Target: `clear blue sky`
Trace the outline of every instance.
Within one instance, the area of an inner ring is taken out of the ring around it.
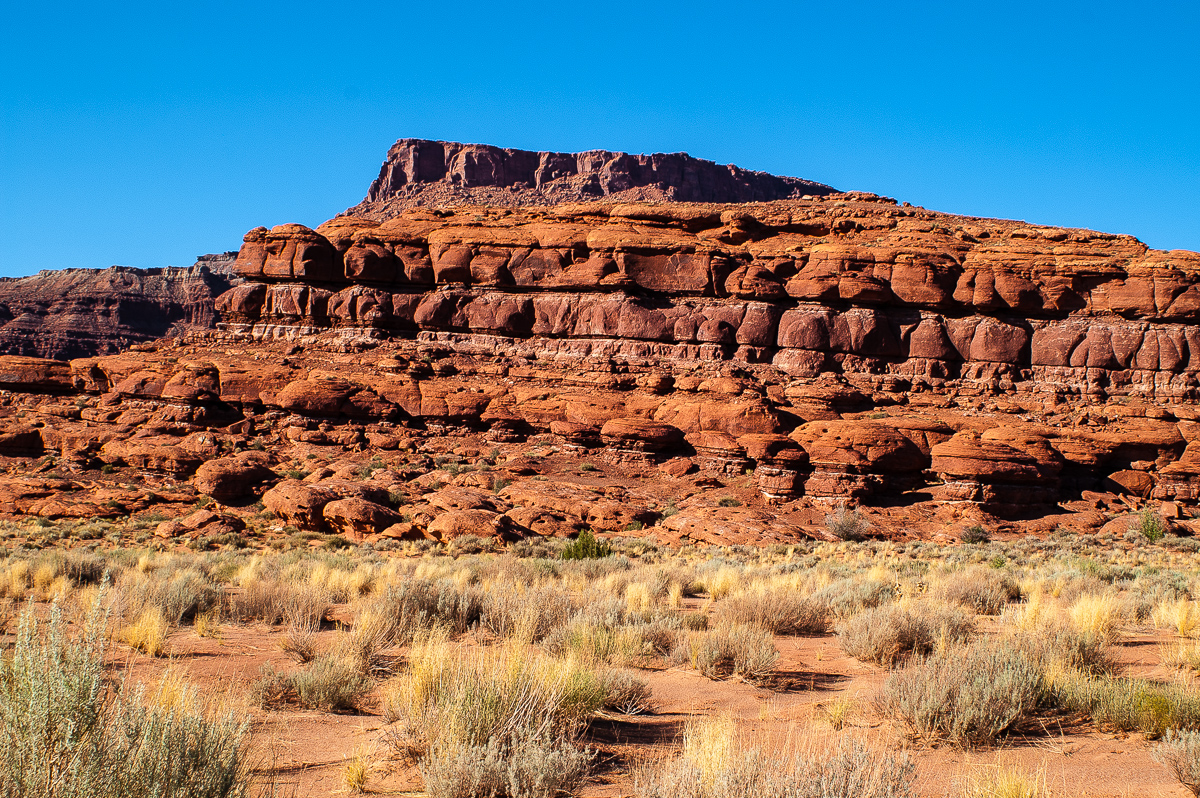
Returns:
[[[362,199],[390,144],[399,137],[437,138],[541,150],[685,151],[700,157],[882,194],[938,210],[1130,233],[1158,248],[1200,248],[1200,4],[1087,2],[988,3],[922,2],[600,3],[9,3],[0,68],[0,275],[22,275],[44,268],[187,265],[200,253],[236,248],[249,228],[293,221],[315,225]]]

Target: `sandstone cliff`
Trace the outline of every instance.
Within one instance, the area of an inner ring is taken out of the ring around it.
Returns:
[[[528,356],[618,357],[646,360],[720,360],[769,366],[794,379],[829,373],[858,375],[872,386],[894,391],[929,390],[1036,392],[1056,397],[1134,395],[1166,401],[1195,401],[1200,358],[1200,254],[1151,250],[1132,237],[940,214],[860,193],[822,198],[746,204],[582,204],[540,209],[414,209],[381,223],[355,217],[337,217],[314,231],[294,224],[248,232],[234,268],[249,282],[221,297],[218,305],[228,329],[264,337],[340,328],[422,336]]]
[[[601,199],[634,202],[704,202],[737,203],[826,195],[835,192],[829,186],[798,178],[784,177],[694,158],[682,153],[639,155],[596,150],[579,153],[533,152],[484,145],[410,139],[396,141],[363,202],[347,211],[347,215],[384,220],[408,208],[426,206],[447,207],[469,205],[504,207],[542,206]]]
[[[202,301],[191,331],[119,354],[68,360],[0,358],[0,514],[72,517],[194,504],[197,493],[234,509],[260,499],[283,533],[292,526],[367,541],[571,535],[583,529],[699,544],[778,543],[828,535],[820,520],[841,502],[859,505],[876,533],[898,538],[946,536],[970,523],[1022,533],[1069,528],[1126,536],[1132,510],[1158,510],[1174,533],[1200,529],[1200,253],[1153,251],[1132,237],[935,213],[869,194],[813,192],[762,202],[629,202],[603,201],[546,205],[581,172],[538,177],[548,159],[486,148],[440,145],[427,164],[423,142],[395,149],[367,204],[316,228],[288,225],[249,231],[233,268],[242,281],[217,299],[218,330],[205,330]],[[207,513],[163,525],[158,535],[194,537],[237,526],[234,518]],[[493,205],[462,205],[473,191],[499,192]],[[446,191],[450,207],[404,207]],[[533,206],[515,205],[539,191]]]
[[[137,269],[115,266],[108,269],[79,269],[49,270],[24,278],[0,279],[0,353],[60,358],[78,357],[119,351],[135,343],[156,339],[188,327],[210,328],[215,322],[214,299],[239,281],[231,274],[232,254],[202,256],[192,268]]]

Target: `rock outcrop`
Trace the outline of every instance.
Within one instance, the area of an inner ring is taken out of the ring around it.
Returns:
[[[875,196],[854,194],[813,199],[731,205],[586,204],[539,209],[410,210],[384,222],[342,216],[312,230],[294,224],[249,232],[234,268],[247,282],[222,296],[217,304],[226,329],[258,338],[303,336],[327,329],[436,340],[458,351],[490,351],[526,358],[614,358],[627,363],[724,360],[747,367],[763,365],[798,381],[861,374],[864,386],[813,385],[801,414],[835,413],[874,391],[1036,392],[1063,400],[1126,395],[1171,402],[1196,400],[1200,352],[1200,254],[1151,250],[1132,237],[951,216],[903,206]]]
[[[215,322],[214,300],[238,281],[232,274],[232,253],[201,256],[195,265],[185,268],[138,269],[116,266],[106,269],[77,269],[49,270],[24,278],[0,278],[0,354],[27,355],[49,358],[70,358],[112,353],[188,329],[211,328]]]
[[[407,142],[395,148],[367,203],[314,229],[292,224],[249,231],[234,266],[239,281],[214,302],[221,322],[113,355],[64,359],[0,356],[0,515],[78,518],[158,511],[182,518],[159,527],[159,536],[201,544],[236,536],[227,515],[294,545],[394,545],[430,540],[472,547],[474,538],[562,537],[587,529],[678,544],[787,544],[803,537],[829,538],[823,519],[839,506],[858,505],[876,535],[937,537],[968,521],[1008,530],[1099,529],[1132,510],[1171,505],[1173,531],[1192,528],[1200,492],[1200,254],[1151,250],[1132,237],[935,213],[864,193],[833,193],[741,173],[664,156],[567,159],[486,148]],[[661,189],[646,174],[663,176],[671,197],[744,198],[779,189],[788,198],[739,203],[614,201]],[[603,201],[549,205],[595,177]],[[407,207],[444,196],[455,207]],[[508,199],[480,207],[481,191]]]
[[[445,207],[467,205],[506,207],[540,206],[602,199],[639,202],[704,202],[739,203],[831,194],[835,190],[817,182],[747,170],[691,157],[685,153],[638,155],[600,150],[577,153],[535,152],[484,145],[402,138],[394,144],[363,202],[348,211],[348,215],[383,220],[406,208],[425,206]]]

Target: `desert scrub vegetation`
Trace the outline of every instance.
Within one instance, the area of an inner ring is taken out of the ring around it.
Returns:
[[[779,653],[768,632],[757,626],[732,624],[723,624],[706,631],[692,634],[688,640],[688,652],[691,665],[701,674],[711,679],[737,678],[752,684],[762,683],[769,677],[779,657]]]
[[[839,642],[846,653],[859,660],[890,668],[911,656],[928,654],[938,646],[944,647],[969,640],[975,632],[973,620],[958,608],[934,603],[914,601],[906,605],[892,604],[866,610],[837,625],[836,632]]]
[[[963,746],[990,745],[1001,735],[1033,716],[1044,693],[1042,672],[1023,652],[1005,643],[977,641],[971,644],[949,646],[927,658],[915,659],[890,675],[877,701],[880,713],[901,721],[914,736],[927,741],[946,739]]]
[[[634,794],[638,798],[741,798],[746,795],[761,798],[906,798],[912,794],[914,766],[908,756],[876,750],[848,736],[826,751],[819,748],[773,750],[739,733],[734,721],[728,716],[690,721],[685,730],[682,755],[674,760],[644,769],[635,779]]]
[[[96,796],[103,798],[134,795],[228,797],[249,795],[250,771],[247,760],[247,721],[233,714],[206,710],[193,689],[164,684],[156,691],[106,679],[103,669],[106,617],[100,595],[93,603],[81,634],[72,639],[58,604],[51,606],[47,620],[39,621],[32,605],[22,615],[14,648],[0,670],[0,728],[6,743],[0,751],[0,790],[12,796]]]
[[[715,616],[718,623],[750,625],[758,626],[773,634],[782,635],[814,635],[826,633],[828,626],[829,608],[823,601],[815,600],[796,591],[785,589],[774,590],[761,589],[730,598],[718,604]]]
[[[1200,690],[1189,684],[1164,684],[1143,679],[1106,675],[1095,676],[1079,672],[1063,672],[1050,674],[1048,690],[1053,702],[1060,707],[1088,715],[1100,728],[1121,732],[1139,732],[1148,739],[1158,739],[1168,732],[1200,730]]]
[[[570,662],[551,658],[517,644],[472,651],[456,651],[444,634],[432,633],[412,646],[407,671],[385,687],[384,717],[395,726],[392,739],[397,752],[417,760],[428,795],[438,798],[469,795],[554,796],[574,790],[586,775],[593,755],[578,745],[579,736],[589,719],[607,703],[606,680],[598,673]]]
[[[870,524],[857,509],[848,507],[843,501],[834,510],[825,516],[825,528],[835,538],[842,541],[861,541],[866,537],[870,529]]]
[[[1010,575],[980,566],[971,566],[960,571],[949,574],[939,581],[933,592],[934,596],[948,603],[956,604],[977,614],[990,616],[999,615],[1009,603],[1019,600],[1021,596],[1020,586]]]
[[[1200,796],[1200,733],[1192,732],[1168,732],[1156,752],[1156,758],[1167,766],[1178,781],[1195,796]]]

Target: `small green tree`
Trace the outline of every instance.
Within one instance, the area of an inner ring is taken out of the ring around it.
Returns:
[[[577,539],[567,545],[561,555],[562,559],[567,560],[597,559],[610,556],[612,552],[612,546],[606,542],[597,539],[590,530],[584,530],[578,535]]]

